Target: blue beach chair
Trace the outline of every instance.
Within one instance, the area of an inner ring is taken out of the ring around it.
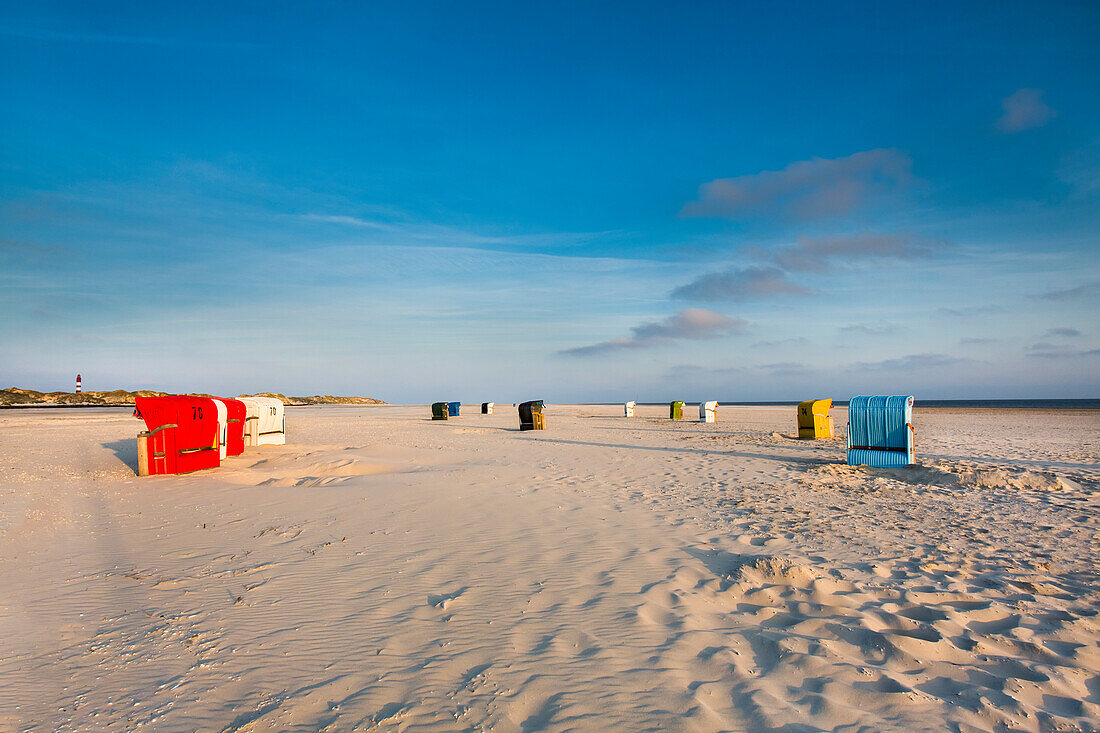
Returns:
[[[460,402],[448,402],[448,413],[450,417],[458,417],[460,414]]]
[[[914,464],[914,430],[912,424],[912,408],[914,401],[913,396],[859,396],[851,398],[848,407],[847,450],[847,461],[849,465],[865,465],[875,467],[901,467]]]

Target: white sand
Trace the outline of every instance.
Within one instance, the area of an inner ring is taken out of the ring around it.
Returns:
[[[118,410],[8,411],[0,413],[0,730],[315,731],[372,730],[752,730],[757,731],[1094,730],[1100,727],[1100,458],[1100,416],[1095,412],[916,410],[919,467],[902,471],[844,466],[842,441],[795,442],[793,408],[721,408],[718,425],[663,420],[667,408],[640,407],[637,419],[621,418],[621,407],[549,407],[547,432],[519,433],[513,408],[498,404],[497,414],[432,423],[424,407],[313,407],[288,410],[288,445],[258,448],[216,470],[185,476],[138,479],[133,472],[139,421]]]

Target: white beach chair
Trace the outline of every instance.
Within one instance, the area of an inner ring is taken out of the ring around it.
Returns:
[[[246,406],[245,446],[272,445],[285,445],[285,423],[284,404],[278,399],[274,398],[255,396],[257,397],[240,397]]]
[[[224,461],[227,456],[228,426],[228,409],[225,403],[221,400],[216,398],[212,398],[217,410],[217,422],[218,426],[217,430],[218,440],[219,459]]]

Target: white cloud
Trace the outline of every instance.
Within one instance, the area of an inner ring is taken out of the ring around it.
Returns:
[[[984,306],[969,306],[958,308],[941,307],[937,311],[944,315],[955,317],[968,317],[991,314],[1000,313],[1004,312],[1004,307],[995,305],[986,305]]]
[[[627,349],[634,349],[646,347],[665,341],[682,339],[693,340],[710,339],[742,332],[747,324],[743,319],[733,318],[706,309],[690,308],[678,312],[661,321],[645,323],[633,328],[631,336],[607,341],[591,345],[563,350],[560,354],[572,356],[592,356],[605,354]]]
[[[790,281],[784,271],[774,267],[750,267],[746,268],[731,268],[724,271],[706,274],[689,283],[675,288],[670,295],[675,299],[705,301],[741,301],[787,295],[809,295],[814,291]]]
[[[1090,298],[1094,298],[1100,295],[1100,282],[1092,282],[1065,289],[1051,291],[1035,296],[1040,299],[1056,301],[1063,301]]]
[[[799,238],[796,244],[777,249],[769,256],[781,267],[789,271],[823,272],[829,270],[837,260],[855,261],[873,259],[913,260],[928,257],[933,252],[930,247],[916,243],[909,237],[890,235],[864,234],[845,237]]]
[[[1057,359],[1087,357],[1094,357],[1100,355],[1100,349],[1096,349],[1084,350],[1063,345],[1046,342],[1037,342],[1028,347],[1026,356],[1048,359]]]
[[[1062,337],[1073,338],[1081,336],[1082,332],[1076,328],[1064,327],[1049,328],[1044,335],[1047,337]]]
[[[854,324],[841,327],[838,329],[841,334],[854,334],[874,336],[884,335],[896,332],[905,328],[889,323],[878,323],[876,324]]]
[[[1002,132],[1012,133],[1042,126],[1057,114],[1042,99],[1044,91],[1040,89],[1030,88],[1022,88],[1002,100],[1003,113],[996,123],[997,128]]]
[[[910,157],[895,149],[874,149],[835,159],[816,158],[792,163],[782,170],[713,180],[700,186],[698,199],[685,205],[681,211],[683,217],[721,217],[734,219],[767,216],[801,219],[811,219],[846,214],[908,184],[913,180]]]
[[[945,354],[929,353],[915,354],[874,362],[860,362],[854,365],[855,367],[868,370],[875,370],[920,371],[943,368],[968,362],[973,360],[957,357],[953,357]]]
[[[756,348],[761,347],[770,347],[788,345],[804,345],[808,343],[808,339],[804,337],[794,337],[790,338],[771,340],[766,340],[758,341],[752,344],[752,347]]]

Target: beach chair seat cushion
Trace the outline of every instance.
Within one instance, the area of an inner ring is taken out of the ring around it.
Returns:
[[[908,453],[904,451],[859,448],[848,451],[848,465],[864,465],[872,467],[889,468],[904,467],[910,465],[911,459]]]

